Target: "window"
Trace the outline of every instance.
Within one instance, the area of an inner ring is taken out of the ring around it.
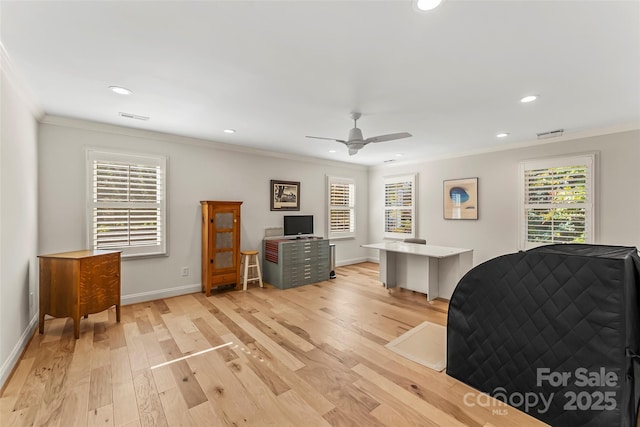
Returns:
[[[559,243],[592,243],[594,239],[593,165],[595,156],[591,154],[582,156],[526,161],[520,164],[521,187],[523,190],[521,199],[523,208],[520,245],[521,249],[528,249],[542,244]]]
[[[89,244],[93,249],[122,250],[122,257],[157,255],[166,254],[166,203],[165,196],[166,158],[162,156],[133,155],[87,150],[88,202],[88,236]]]
[[[384,200],[385,204],[384,221],[384,237],[399,238],[408,238],[416,236],[416,224],[415,220],[416,216],[416,174],[384,178]]]
[[[329,238],[351,237],[355,236],[355,183],[353,179],[332,177],[327,177],[328,197],[328,222]]]

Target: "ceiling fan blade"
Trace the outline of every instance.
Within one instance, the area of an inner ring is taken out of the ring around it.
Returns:
[[[365,143],[372,143],[381,142],[400,139],[409,137],[413,136],[409,133],[405,132],[400,132],[402,133],[398,133],[376,136],[365,139]]]
[[[338,139],[332,138],[321,137],[311,136],[305,136],[308,138],[317,139],[328,140],[335,141],[339,142],[346,143],[346,141]]]

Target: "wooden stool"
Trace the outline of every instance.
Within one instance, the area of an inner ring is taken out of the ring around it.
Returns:
[[[263,285],[259,263],[258,251],[241,251],[241,266],[244,262],[243,275],[243,291],[247,291],[247,282],[258,280],[261,288]],[[255,275],[249,278],[249,272],[250,267],[255,269]]]

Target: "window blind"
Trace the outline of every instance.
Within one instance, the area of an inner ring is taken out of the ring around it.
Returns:
[[[405,176],[385,178],[384,189],[384,201],[385,205],[384,226],[385,237],[398,237],[402,238],[415,237],[415,175],[407,175]]]
[[[554,243],[593,243],[593,205],[592,174],[593,156],[585,156],[576,158],[555,159],[551,162],[525,162],[522,167],[522,177],[524,185],[524,227],[523,232],[524,248],[532,247],[539,244]]]
[[[329,219],[329,237],[342,237],[353,236],[355,233],[355,183],[351,179],[342,178],[328,177]]]
[[[164,173],[164,162],[156,158],[146,158],[137,156],[113,155],[92,151],[90,155],[91,183],[90,234],[91,246],[95,249],[123,249],[123,256],[132,255],[150,255],[166,252],[165,232]]]

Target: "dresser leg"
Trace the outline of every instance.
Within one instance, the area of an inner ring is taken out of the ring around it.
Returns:
[[[39,314],[39,333],[42,334],[44,333],[44,319],[45,315],[42,309]]]
[[[121,318],[121,311],[120,304],[116,304],[116,318],[117,322],[120,322]]]
[[[79,334],[80,320],[80,316],[73,318],[74,324],[74,335],[75,339],[79,339]]]

